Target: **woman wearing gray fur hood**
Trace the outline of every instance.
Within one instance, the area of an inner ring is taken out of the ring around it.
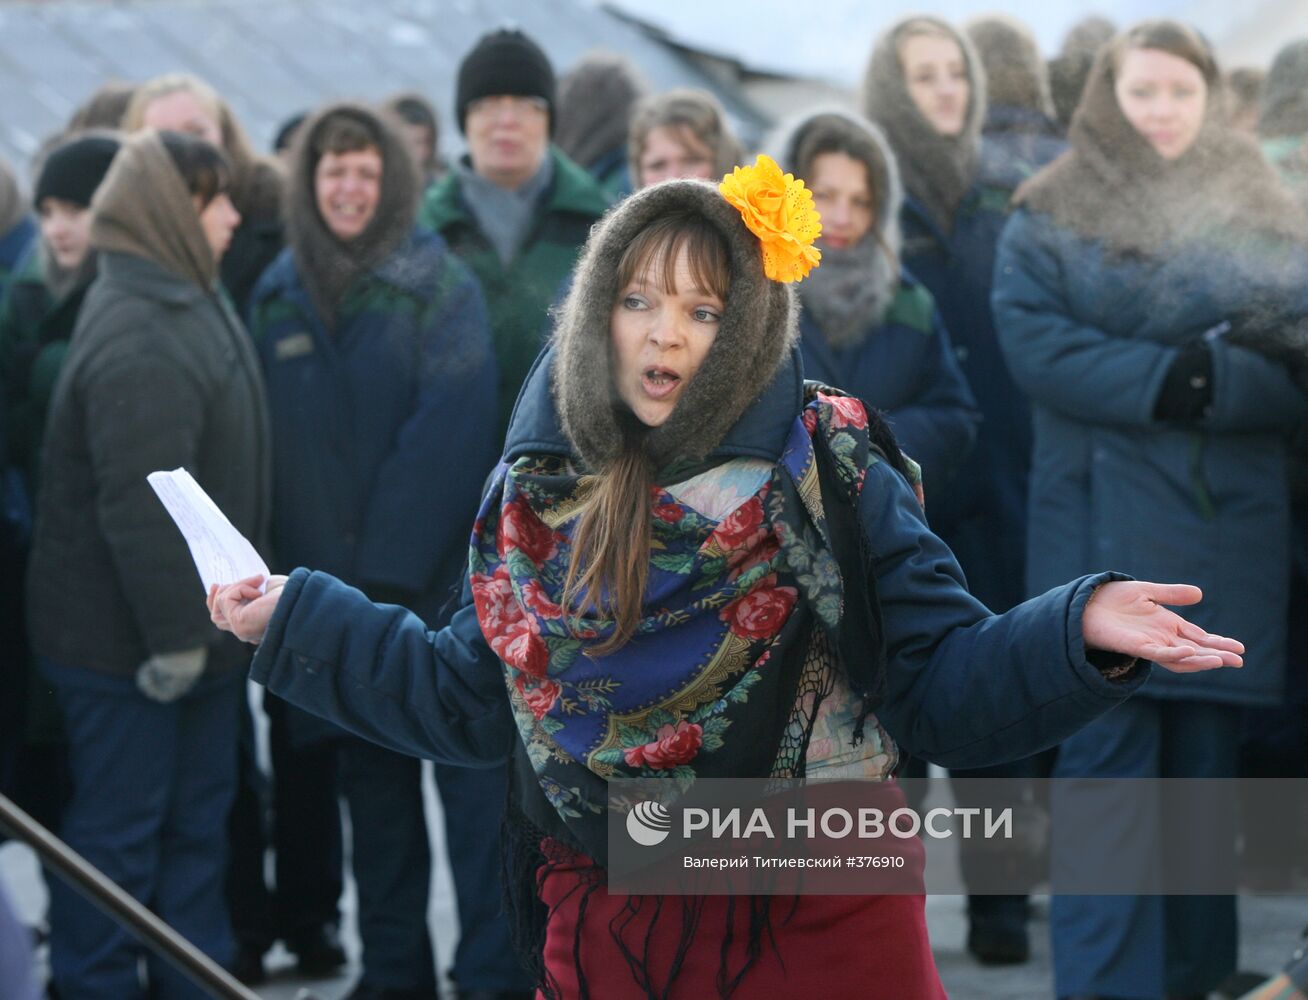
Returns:
[[[816,222],[804,188],[765,157],[721,184],[670,180],[629,196],[593,229],[551,342],[527,379],[473,529],[462,606],[439,632],[395,606],[377,606],[330,575],[301,568],[259,590],[253,578],[210,593],[213,622],[259,644],[251,676],[285,698],[399,750],[473,767],[510,761],[505,869],[519,947],[546,998],[632,1000],[666,995],[771,1000],[801,996],[943,999],[926,932],[919,842],[909,842],[903,895],[707,895],[665,867],[652,895],[610,886],[610,832],[631,828],[620,779],[659,779],[666,790],[714,777],[860,780],[902,797],[891,777],[899,748],[948,764],[987,763],[1054,743],[1126,698],[1146,677],[1135,657],[1146,654],[1184,671],[1239,664],[1239,642],[1198,634],[1160,604],[1194,602],[1197,593],[1100,574],[1072,582],[997,618],[967,592],[957,563],[926,525],[914,487],[917,476],[874,411],[838,390],[802,381],[791,281],[815,263]]]
[[[895,159],[879,129],[854,115],[833,111],[808,115],[785,131],[777,145],[783,167],[806,181],[822,218],[822,264],[798,287],[802,357],[806,376],[844,389],[884,413],[903,449],[921,465],[925,487],[933,496],[951,488],[949,480],[976,436],[976,404],[958,366],[948,334],[930,292],[900,267],[900,232],[901,184]]]
[[[1007,610],[1024,598],[1026,492],[1030,458],[1029,403],[1010,377],[996,337],[989,304],[996,245],[1006,218],[1010,191],[985,187],[978,179],[980,132],[987,104],[984,73],[973,45],[961,31],[937,17],[910,17],[892,26],[874,43],[863,83],[863,114],[882,129],[897,160],[906,191],[901,214],[904,267],[933,294],[982,417],[975,445],[959,472],[969,483],[969,490],[933,496],[932,522],[961,560],[973,592],[994,610]]]
[[[1071,151],[1023,186],[999,248],[993,305],[1001,342],[1016,379],[1033,400],[1036,436],[1031,479],[1028,584],[1032,591],[1079,569],[1111,563],[1140,576],[1185,572],[1208,596],[1195,620],[1210,630],[1234,630],[1250,639],[1247,669],[1179,685],[1160,673],[1132,703],[1069,739],[1059,749],[1054,777],[1091,780],[1103,777],[1208,779],[1236,777],[1243,736],[1272,729],[1247,710],[1281,706],[1286,666],[1291,533],[1286,467],[1288,437],[1308,416],[1304,377],[1308,372],[1308,224],[1256,147],[1224,122],[1218,65],[1208,44],[1189,26],[1166,20],[1139,23],[1101,50],[1071,125]],[[1237,965],[1237,916],[1234,896],[1059,896],[1052,899],[1050,919],[1058,996],[1200,996],[1214,990]],[[1235,864],[1235,831],[1206,815],[1211,870]],[[1105,817],[1102,845],[1139,837],[1137,817]],[[1187,840],[1191,826],[1173,811],[1162,829]],[[1054,830],[1055,867],[1066,851]]]

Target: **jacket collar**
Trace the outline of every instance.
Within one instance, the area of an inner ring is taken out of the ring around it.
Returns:
[[[754,401],[710,455],[710,459],[752,457],[775,461],[781,454],[792,424],[803,405],[803,371],[798,346],[794,346],[771,382]],[[551,389],[551,373],[556,353],[555,345],[549,345],[537,358],[523,385],[511,417],[503,457],[509,461],[530,454],[575,455],[575,451],[562,430]]]
[[[429,259],[438,260],[448,252],[444,239],[437,234],[415,229],[406,241],[375,268],[362,273],[360,277],[378,280],[402,292],[424,300],[428,299],[435,291],[430,280],[431,270],[427,263]],[[269,267],[261,281],[268,294],[304,293],[304,301],[308,303],[307,288],[290,249],[286,247]]]
[[[610,205],[593,178],[551,145],[547,155],[551,157],[554,170],[553,182],[545,198],[544,207],[545,212],[565,212],[599,217]],[[461,196],[458,171],[451,171],[433,187],[427,197],[424,214],[426,224],[439,232],[456,223],[473,225],[474,221]]]
[[[99,259],[99,273],[101,277],[142,296],[175,305],[182,305],[206,300],[210,297],[195,283],[170,272],[157,263],[145,258],[117,251],[102,250]]]

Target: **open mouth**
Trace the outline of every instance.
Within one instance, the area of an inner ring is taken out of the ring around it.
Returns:
[[[661,367],[653,367],[643,370],[641,379],[642,387],[647,394],[656,399],[665,398],[676,391],[681,382],[680,376],[675,372],[669,369]]]

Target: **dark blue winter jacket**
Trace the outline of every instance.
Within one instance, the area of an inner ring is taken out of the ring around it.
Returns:
[[[1068,148],[1059,123],[1036,109],[1014,105],[992,105],[988,107],[982,134],[977,173],[978,182],[981,186],[1012,191],[1056,158]]]
[[[887,462],[869,470],[859,509],[875,555],[867,569],[876,576],[888,655],[888,689],[877,717],[905,751],[951,766],[980,765],[1020,757],[1055,744],[1125,698],[1145,679],[1141,669],[1124,682],[1108,681],[1086,659],[1080,628],[1081,613],[1093,589],[1111,576],[1082,577],[997,618],[968,593],[949,550],[928,530],[913,492]],[[253,664],[252,677],[284,698],[397,751],[472,766],[490,766],[504,761],[518,735],[509,707],[502,666],[484,640],[468,588],[450,626],[434,633],[402,608],[376,605],[328,574],[301,568],[292,573]],[[797,352],[712,454],[777,458],[802,403],[802,371]],[[549,387],[550,351],[537,361],[515,409],[505,455],[571,452],[556,417]]]
[[[1198,584],[1206,596],[1190,617],[1205,629],[1238,638],[1246,644],[1245,667],[1184,678],[1158,670],[1145,691],[1155,696],[1263,705],[1279,700],[1284,666],[1289,557],[1289,509],[1286,476],[1287,434],[1308,416],[1308,401],[1281,364],[1225,341],[1220,331],[1281,290],[1259,287],[1257,275],[1236,274],[1230,256],[1197,249],[1159,259],[1117,257],[1046,216],[1021,209],[1012,216],[1000,246],[993,304],[1002,342],[1015,378],[1034,402],[1036,440],[1030,505],[1029,592],[1038,593],[1068,576],[1113,566],[1144,580]],[[1153,414],[1166,376],[1179,348],[1205,336],[1212,353],[1212,402],[1206,415],[1189,424],[1161,423]],[[1308,315],[1308,260],[1295,286],[1300,316]]]
[[[962,370],[982,415],[976,443],[954,480],[954,488],[933,492],[930,499],[932,524],[950,546],[965,570],[970,590],[988,606],[1003,611],[1022,600],[1025,559],[1025,512],[1031,441],[1029,404],[1009,373],[997,340],[989,306],[996,245],[1005,220],[1011,190],[978,185],[966,196],[957,211],[951,233],[943,233],[923,207],[909,196],[901,213],[904,266],[932,292]]]
[[[937,489],[946,489],[975,436],[978,418],[975,401],[957,365],[950,341],[930,293],[910,276],[903,274],[897,295],[880,324],[856,345],[833,348],[809,311],[801,313],[801,349],[806,377],[843,389],[883,412],[903,450],[921,465],[929,503]]]
[[[343,297],[330,332],[313,306],[288,248],[259,281],[252,299],[250,322],[266,375],[274,438],[273,550],[277,567],[313,565],[376,594],[401,596],[429,621],[459,583],[481,487],[496,458],[496,374],[484,299],[474,278],[438,235],[418,231],[377,269],[361,276]]]
[[[30,247],[35,244],[38,234],[37,227],[30,216],[25,216],[5,233],[0,233],[0,298],[2,298],[10,277],[15,271],[18,264]]]

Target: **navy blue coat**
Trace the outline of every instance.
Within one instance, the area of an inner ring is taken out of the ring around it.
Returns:
[[[15,271],[21,259],[38,237],[38,229],[31,216],[25,216],[5,233],[0,233],[0,297],[3,297],[9,278]]]
[[[1000,247],[994,305],[1003,345],[1015,377],[1035,402],[1036,443],[1031,490],[1029,591],[1035,593],[1066,576],[1112,566],[1143,579],[1197,584],[1206,598],[1190,617],[1204,628],[1241,639],[1246,644],[1245,669],[1210,672],[1184,680],[1159,670],[1145,691],[1151,695],[1262,705],[1279,700],[1282,685],[1289,560],[1289,517],[1286,475],[1286,435],[1308,415],[1308,402],[1279,363],[1211,337],[1214,368],[1210,413],[1194,426],[1163,425],[1152,417],[1161,386],[1179,346],[1236,317],[1259,299],[1260,289],[1246,280],[1232,280],[1229,259],[1196,251],[1159,261],[1108,257],[1101,247],[1045,217],[1020,209],[1009,222]],[[1308,316],[1308,272],[1299,287]]]
[[[496,460],[496,374],[484,299],[469,269],[450,253],[442,237],[418,231],[377,269],[358,278],[343,300],[330,333],[312,304],[288,248],[263,275],[252,296],[250,325],[266,374],[274,438],[273,552],[279,568],[313,564],[375,594],[401,595],[430,620],[458,586],[482,483]]]
[[[981,186],[1012,191],[1067,150],[1067,143],[1057,122],[1036,109],[1012,105],[992,105],[988,108],[983,128],[977,174]]]
[[[860,344],[833,349],[810,312],[801,313],[801,349],[806,377],[843,389],[884,412],[902,449],[921,465],[930,511],[935,491],[946,487],[975,438],[978,419],[975,401],[955,360],[950,340],[929,292],[911,277],[903,274],[898,292],[883,320]]]
[[[971,591],[989,607],[1002,611],[1020,602],[1024,595],[1026,497],[1031,443],[1029,404],[1009,374],[997,340],[989,306],[996,245],[1006,218],[1009,190],[977,185],[960,204],[951,234],[946,235],[914,199],[906,197],[901,215],[904,265],[933,295],[955,350],[956,358],[980,409],[981,419],[976,444],[963,462],[952,488],[935,492],[930,496],[932,524],[950,546],[964,568]]]
[[[1126,697],[1145,678],[1142,670],[1123,682],[1109,682],[1086,659],[1079,623],[1086,600],[1105,575],[1073,581],[1000,617],[992,616],[963,586],[961,573],[946,547],[927,527],[912,491],[887,462],[870,469],[859,508],[875,554],[868,571],[876,574],[888,656],[888,689],[877,716],[904,750],[950,766],[980,765],[1023,756],[1057,743]],[[468,587],[450,626],[434,633],[402,608],[375,605],[328,574],[300,568],[291,575],[254,662],[251,676],[284,698],[397,751],[468,766],[492,766],[505,760],[518,736],[509,706],[502,666],[483,639]],[[713,455],[777,458],[802,401],[802,366],[795,354]],[[549,353],[538,361],[517,404],[509,432],[507,455],[569,452],[549,395]]]

